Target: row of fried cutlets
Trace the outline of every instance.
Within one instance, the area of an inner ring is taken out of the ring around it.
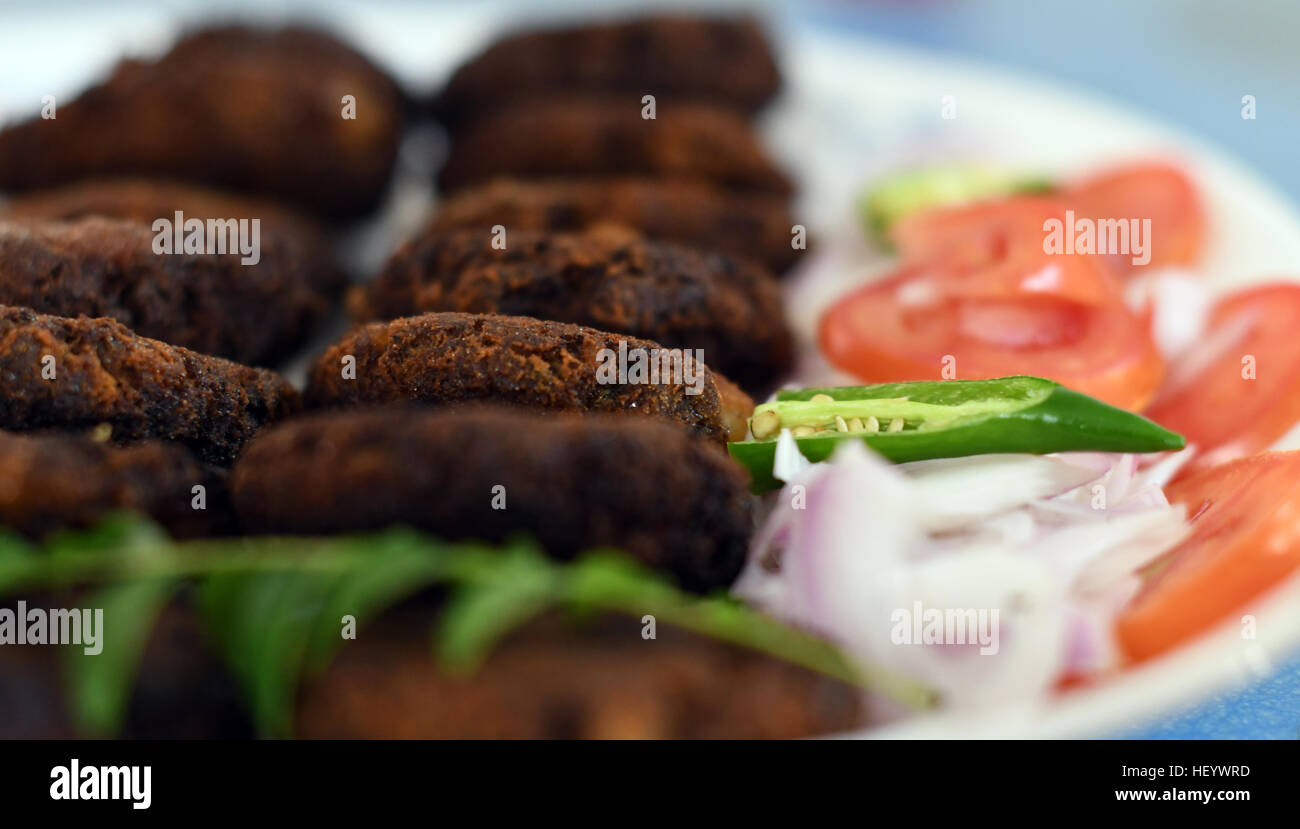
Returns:
[[[752,22],[662,17],[509,35],[463,66],[430,106],[418,103],[367,59],[325,32],[212,27],[186,36],[157,61],[125,61],[102,83],[58,108],[57,119],[33,119],[0,132],[0,248],[0,524],[37,537],[124,508],[150,515],[178,537],[248,533],[329,534],[407,524],[441,537],[499,540],[524,531],[558,559],[597,547],[619,548],[696,592],[725,587],[739,574],[753,524],[744,473],[718,447],[743,436],[753,394],[774,388],[793,359],[776,277],[794,262],[789,180],[766,158],[747,120],[779,86],[770,48]],[[437,680],[419,636],[383,636],[389,655],[346,651],[329,677],[308,690],[302,732],[322,736],[783,736],[852,725],[852,692],[835,686],[810,708],[811,677],[689,636],[610,677],[593,660],[615,659],[608,634],[574,636],[543,627],[520,634],[530,645],[571,663],[560,683],[527,650],[494,659],[481,674],[483,687],[549,689],[509,703],[490,693],[475,717],[435,714],[422,696],[438,683],[462,711],[480,697]],[[333,227],[373,212],[389,185],[402,129],[422,111],[432,111],[453,136],[438,210],[369,283],[352,288],[347,304],[356,327],[316,359],[301,394],[273,370],[303,346],[338,300],[347,281],[332,254]],[[156,221],[261,218],[257,261],[185,246],[160,256]],[[648,384],[602,376],[605,354],[700,348],[706,367]],[[770,704],[788,688],[786,717],[682,718],[742,677],[768,677]],[[412,703],[382,711],[355,701],[361,679]],[[178,702],[157,701],[138,733],[162,735]],[[494,509],[489,495],[500,485],[509,493],[508,509]],[[344,96],[355,101],[355,118],[339,118]],[[644,683],[662,687],[649,711]]]

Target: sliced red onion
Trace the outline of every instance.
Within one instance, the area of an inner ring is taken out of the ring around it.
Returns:
[[[1194,446],[1188,445],[1183,449],[1176,452],[1164,453],[1156,457],[1154,461],[1143,470],[1143,480],[1145,484],[1162,488],[1195,456],[1196,450]]]
[[[1100,473],[1095,465],[1077,464],[1064,457],[1007,454],[975,456],[964,458],[914,462],[900,466],[913,482],[915,491],[927,508],[926,521],[927,529],[939,531],[948,530],[1044,498],[1068,492],[1097,479]]]
[[[792,434],[788,428],[782,428],[777,441],[773,470],[773,477],[777,480],[788,483],[794,480],[812,466],[812,462],[802,455]]]
[[[1137,587],[1136,572],[1181,539],[1186,530],[1182,507],[1168,505],[1160,487],[1181,461],[1176,454],[1144,470],[1131,455],[1068,453],[1050,456],[1002,455],[890,465],[858,441],[845,441],[828,463],[807,464],[786,432],[779,439],[777,465],[788,485],[771,498],[771,510],[755,541],[747,568],[734,590],[776,616],[820,632],[839,643],[850,656],[898,671],[941,692],[951,705],[982,706],[1045,693],[1063,672],[1096,672],[1115,664],[1112,618]],[[915,634],[917,618],[935,616],[978,622],[970,638],[996,631],[996,653],[982,653],[980,644],[899,642],[900,632]]]

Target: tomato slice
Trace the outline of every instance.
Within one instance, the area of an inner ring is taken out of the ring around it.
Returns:
[[[982,297],[956,296],[916,269],[906,269],[894,277],[861,288],[836,303],[821,317],[819,343],[829,362],[868,383],[944,379],[944,368],[954,368],[956,378],[977,379],[1026,374],[1051,378],[1071,388],[1125,408],[1138,409],[1147,403],[1163,377],[1164,365],[1145,324],[1118,300],[1099,305],[1074,302],[1053,295],[1013,294]]]
[[[1155,656],[1247,608],[1250,601],[1300,567],[1300,452],[1269,452],[1237,460],[1192,476],[1169,486],[1165,491],[1171,501],[1187,504],[1192,525],[1191,535],[1162,558],[1144,587],[1117,619],[1116,632],[1122,651],[1135,662]]]
[[[1045,224],[1052,219],[1065,223],[1066,208],[1055,200],[1037,196],[1017,196],[964,206],[926,210],[904,218],[895,225],[890,235],[904,261],[913,266],[931,265],[942,274],[942,287],[947,294],[983,299],[1038,294],[1093,305],[1113,302],[1119,287],[1105,279],[1097,267],[1098,260],[1090,255],[1048,254],[1043,246],[1047,235]]]
[[[1300,420],[1300,350],[1295,346],[1300,327],[1300,284],[1284,283],[1251,288],[1223,298],[1211,313],[1205,347],[1199,355],[1195,350],[1179,362],[1202,367],[1161,391],[1146,415],[1167,427],[1184,435],[1199,451],[1188,471],[1207,468],[1269,448]]]
[[[936,254],[949,254],[955,248],[975,240],[1001,237],[1005,239],[1028,236],[1033,237],[1041,244],[1043,233],[1042,223],[1046,218],[1063,213],[1064,206],[1055,199],[1044,196],[1026,196],[1022,195],[985,200],[963,205],[931,208],[907,215],[894,224],[890,232],[891,240],[902,255],[909,258],[929,258]]]
[[[1120,276],[1136,270],[1171,265],[1195,265],[1203,251],[1206,221],[1204,211],[1195,185],[1180,169],[1166,163],[1148,162],[1112,169],[1081,181],[1057,196],[1079,216],[1094,219],[1150,219],[1150,260],[1145,266],[1134,265],[1130,254],[1103,257]]]

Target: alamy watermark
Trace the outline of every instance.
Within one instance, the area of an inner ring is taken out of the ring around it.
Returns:
[[[60,609],[28,608],[25,601],[19,600],[16,609],[0,608],[0,645],[83,645],[85,655],[99,655],[102,651],[103,609]]]
[[[635,347],[630,349],[626,340],[620,340],[617,349],[603,348],[597,352],[596,379],[598,383],[610,385],[645,384],[678,384],[686,386],[686,394],[699,395],[704,391],[705,369],[702,349],[675,349]]]
[[[1050,255],[1069,254],[1092,254],[1129,255],[1133,265],[1147,265],[1150,261],[1151,219],[1104,219],[1076,218],[1073,210],[1066,210],[1064,221],[1055,217],[1044,220],[1043,229],[1046,234],[1043,244],[1043,252]]]
[[[49,792],[51,800],[120,800],[130,802],[133,809],[142,810],[150,808],[152,800],[151,793],[151,766],[108,766],[82,765],[77,758],[72,758],[67,765],[54,766],[50,773],[51,782]]]
[[[155,233],[152,246],[154,254],[213,254],[240,253],[242,265],[256,265],[260,260],[260,219],[211,219],[185,218],[182,210],[177,210],[172,218],[159,218],[154,221],[151,228]]]
[[[999,613],[998,609],[952,608],[927,608],[917,599],[911,608],[897,608],[891,614],[891,642],[897,645],[978,645],[980,655],[996,655],[1000,646]]]

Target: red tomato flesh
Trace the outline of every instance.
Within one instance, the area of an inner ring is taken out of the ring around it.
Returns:
[[[1166,651],[1235,614],[1250,612],[1250,602],[1300,567],[1300,452],[1271,452],[1240,459],[1171,484],[1165,491],[1171,501],[1186,504],[1192,524],[1191,534],[1160,561],[1145,586],[1116,621],[1116,634],[1122,650],[1133,661],[1148,659]]]
[[[1300,283],[1269,284],[1235,293],[1218,302],[1210,316],[1208,337],[1219,331],[1240,332],[1191,377],[1182,379],[1176,387],[1162,390],[1146,414],[1156,422],[1184,435],[1199,451],[1189,470],[1209,468],[1268,448],[1300,420],[1300,351],[1295,340],[1300,333]]]
[[[1051,199],[1035,196],[1020,196],[949,208],[932,209],[908,216],[895,225],[891,236],[905,263],[938,265],[946,294],[980,298],[1020,296],[1026,294],[1051,296],[1091,305],[1114,302],[1118,286],[1100,276],[1095,257],[1080,255],[1049,255],[1044,251],[1045,223],[1052,219],[1064,222],[1066,207]]]
[[[1086,179],[1058,195],[1060,200],[1075,211],[1077,217],[1095,219],[1150,219],[1149,263],[1135,266],[1130,255],[1105,256],[1105,260],[1120,276],[1138,270],[1173,265],[1191,266],[1198,262],[1205,243],[1205,214],[1196,187],[1180,169],[1165,163],[1149,162],[1112,169]]]
[[[1043,376],[1122,408],[1139,409],[1148,402],[1163,376],[1164,364],[1149,335],[1146,324],[1117,300],[1099,305],[1072,302],[1051,295],[1015,294],[977,298],[956,296],[944,289],[942,278],[932,280],[912,269],[855,291],[832,306],[821,318],[819,344],[830,363],[868,383],[945,379],[944,370],[951,367],[959,379],[980,379],[1020,374]]]

